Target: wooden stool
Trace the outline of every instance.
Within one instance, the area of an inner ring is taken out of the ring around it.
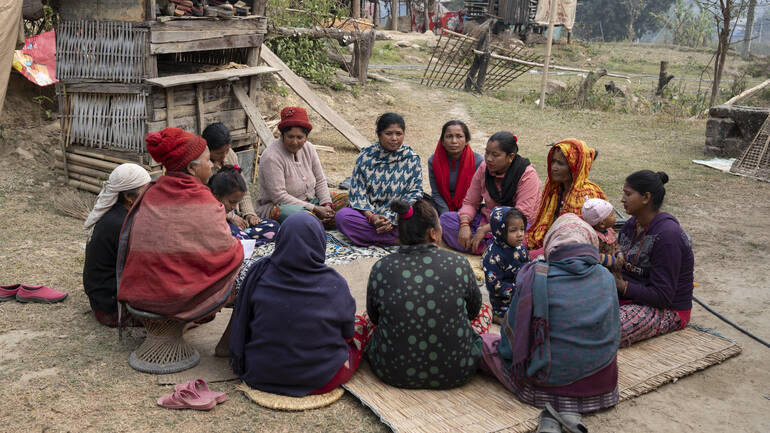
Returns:
[[[180,372],[196,366],[200,360],[200,353],[183,339],[183,331],[185,322],[157,314],[137,309],[125,304],[131,315],[142,321],[147,333],[144,342],[131,353],[129,359],[129,365],[139,371],[154,374],[166,374]]]

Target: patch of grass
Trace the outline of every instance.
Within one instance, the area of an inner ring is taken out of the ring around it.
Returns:
[[[404,62],[403,58],[400,53],[398,48],[390,41],[376,42],[370,60],[370,64],[400,64]]]

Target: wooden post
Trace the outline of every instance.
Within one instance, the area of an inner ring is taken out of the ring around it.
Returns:
[[[548,72],[551,54],[553,33],[554,26],[556,15],[557,0],[551,0],[551,3],[549,13],[549,22],[546,45],[546,55],[544,60],[544,64],[541,82],[541,88],[539,105],[541,110],[545,107],[545,95],[548,77]]]
[[[354,42],[354,54],[352,74],[357,77],[362,85],[366,85],[366,83],[368,72],[368,64],[373,50],[375,39],[375,30],[369,30],[364,32],[363,31],[364,37]]]
[[[252,14],[255,15],[265,16],[267,0],[254,0],[252,4]]]
[[[656,96],[661,96],[663,92],[663,88],[674,78],[674,75],[667,74],[667,70],[668,62],[666,61],[660,61],[660,68],[658,84],[656,92]]]
[[[360,9],[361,4],[360,3],[361,0],[352,0],[353,5],[352,6],[352,17],[355,19],[359,19],[361,14]]]
[[[196,96],[196,111],[197,119],[198,135],[202,135],[203,131],[206,126],[204,123],[204,114],[203,91],[201,83],[194,84]]]
[[[166,102],[167,120],[166,118],[167,127],[174,127],[174,117],[174,87],[170,87],[165,89]]]
[[[399,2],[399,0],[391,0],[391,20],[392,18],[391,26],[391,30],[396,31],[398,30]]]
[[[374,4],[373,11],[373,28],[376,28],[375,29],[379,27],[380,13],[380,5],[379,0],[376,0],[372,3]]]
[[[430,31],[430,24],[429,9],[428,11],[429,5],[429,1],[427,0],[423,0],[423,14],[424,28],[424,32],[426,32]]]

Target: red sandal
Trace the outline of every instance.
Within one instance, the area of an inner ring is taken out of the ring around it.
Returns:
[[[191,380],[182,384],[175,385],[175,391],[186,390],[192,391],[197,394],[202,398],[207,398],[214,399],[216,403],[223,403],[227,398],[225,393],[212,391],[209,388],[207,384],[204,380],[199,378],[200,379]]]
[[[209,410],[216,406],[216,401],[211,398],[205,398],[187,389],[180,389],[182,390],[177,390],[173,393],[161,397],[157,400],[157,404],[160,406],[171,409],[184,409],[205,410]]]

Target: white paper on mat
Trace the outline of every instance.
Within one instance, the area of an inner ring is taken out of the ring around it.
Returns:
[[[249,258],[251,257],[253,253],[255,248],[256,240],[254,239],[242,239],[241,241],[244,253],[244,259]]]

